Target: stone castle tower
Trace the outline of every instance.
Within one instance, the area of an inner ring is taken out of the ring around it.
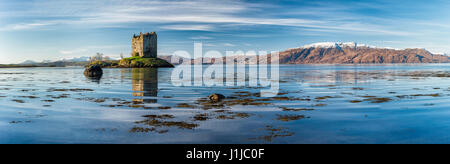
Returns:
[[[152,33],[140,33],[139,36],[134,35],[132,39],[132,57],[139,56],[143,58],[157,58],[157,36],[155,32],[150,32]]]

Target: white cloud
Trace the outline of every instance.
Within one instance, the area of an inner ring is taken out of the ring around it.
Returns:
[[[46,23],[26,23],[12,24],[2,27],[0,27],[0,31],[10,31],[23,30],[27,30],[39,28],[51,25],[53,24],[49,22],[44,22]]]
[[[221,31],[257,28],[268,26],[281,26],[287,32],[304,36],[312,36],[329,37],[331,33],[335,36],[348,36],[356,39],[358,34],[365,36],[372,35],[377,36],[382,35],[392,37],[387,39],[408,39],[424,40],[434,43],[439,42],[445,45],[440,46],[420,44],[425,47],[439,51],[449,51],[445,43],[449,43],[448,40],[439,38],[448,38],[448,28],[450,27],[445,18],[433,18],[433,20],[424,20],[414,17],[408,19],[398,15],[385,18],[385,14],[373,15],[361,13],[362,10],[367,9],[380,11],[393,10],[396,2],[352,2],[352,4],[336,2],[307,2],[315,5],[295,6],[279,6],[271,4],[277,2],[247,2],[239,0],[199,0],[195,1],[183,0],[170,1],[162,0],[64,0],[5,1],[0,2],[0,18],[8,18],[8,21],[0,21],[0,31],[4,32],[11,31],[41,30],[48,29],[89,28],[122,27],[136,27],[136,24],[149,24],[156,30],[220,31],[206,36],[191,37],[192,40],[207,40],[221,37]],[[277,33],[268,33],[226,33],[236,38],[249,37],[259,38],[280,37]],[[414,47],[412,43],[384,43],[384,45],[396,47]],[[60,54],[78,54],[85,53],[75,50],[60,50]],[[86,48],[88,52],[95,51],[95,48]],[[222,44],[216,42],[214,46],[221,46]],[[236,46],[232,44],[224,46]]]
[[[62,54],[65,55],[69,55],[77,53],[81,53],[89,51],[86,49],[76,49],[74,50],[63,50],[59,51],[61,55]]]
[[[213,26],[207,25],[169,25],[160,27],[161,29],[170,30],[175,30],[192,31],[211,31],[215,28]]]
[[[81,56],[92,56],[96,53],[98,52],[101,53],[107,52],[111,52],[111,50],[115,52],[120,52],[130,47],[129,45],[97,45],[93,46],[87,46],[76,48],[69,50],[61,50],[57,52],[63,56],[54,56],[57,58],[71,58]],[[107,54],[107,56],[114,57],[119,57],[119,54]],[[124,55],[127,55],[129,53],[124,53]],[[126,52],[127,51],[123,51],[121,52]]]
[[[219,1],[207,0],[189,1],[185,0],[173,1],[154,0],[150,1],[126,0],[98,0],[94,1],[86,0],[69,1],[51,0],[39,0],[32,2],[16,2],[16,5],[23,6],[24,10],[19,10],[9,11],[1,14],[14,18],[24,18],[31,15],[37,19],[30,22],[21,22],[14,24],[4,25],[0,25],[0,29],[4,30],[25,30],[47,26],[63,26],[65,25],[94,28],[127,26],[130,23],[148,23],[159,24],[161,29],[166,30],[213,31],[220,30],[223,25],[239,26],[254,25],[288,26],[309,28],[326,30],[347,31],[352,31],[370,33],[377,33],[391,35],[411,35],[411,33],[397,30],[390,30],[381,25],[363,24],[356,22],[339,21],[331,19],[318,21],[313,19],[303,19],[302,17],[292,18],[284,18],[273,15],[273,13],[269,12],[280,7],[278,6],[262,3],[249,3],[237,0],[229,0]],[[337,13],[345,9],[335,8],[330,14]],[[39,18],[47,18],[52,16],[52,20],[39,20]]]
[[[224,46],[229,47],[235,47],[236,45],[229,43],[225,43]]]
[[[212,37],[202,36],[198,36],[196,37],[192,37],[189,39],[196,40],[206,40],[215,39]]]
[[[203,46],[208,47],[216,47],[217,45],[210,43],[204,43]]]

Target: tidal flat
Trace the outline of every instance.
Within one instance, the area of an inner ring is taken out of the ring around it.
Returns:
[[[173,68],[127,68],[105,69],[101,79],[89,79],[84,76],[82,67],[62,67],[16,68],[0,69],[0,143],[199,143],[330,143],[450,143],[450,86],[450,64],[385,64],[381,65],[280,65],[280,89],[276,97],[262,97],[260,91],[266,87],[253,87],[237,86],[195,87],[191,86],[177,87],[171,84],[171,76]],[[215,93],[225,95],[223,101],[215,102],[209,101],[208,96]]]

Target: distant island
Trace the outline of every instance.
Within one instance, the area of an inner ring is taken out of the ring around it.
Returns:
[[[102,67],[103,68],[171,68],[175,66],[165,60],[157,58],[144,58],[137,56],[134,57],[126,58],[120,60],[100,61],[95,61],[91,62],[86,66],[98,65]]]
[[[112,61],[105,61],[101,60],[93,61],[86,66],[98,65],[105,68],[152,68],[171,67],[175,67],[170,63],[157,57],[157,35],[155,31],[150,33],[140,33],[137,37],[135,34],[132,38],[132,57],[128,58],[124,58],[118,61],[110,60]]]

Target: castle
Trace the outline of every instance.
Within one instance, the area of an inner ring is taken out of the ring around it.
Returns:
[[[132,56],[134,57],[138,56],[144,58],[157,58],[157,36],[155,32],[148,33],[144,33],[143,35],[142,31],[139,35],[139,36],[134,35],[132,39]]]

